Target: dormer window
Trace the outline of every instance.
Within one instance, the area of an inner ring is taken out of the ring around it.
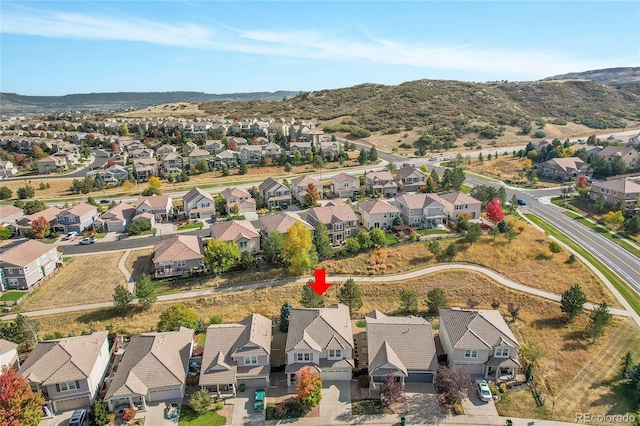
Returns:
[[[330,360],[338,360],[342,358],[340,349],[329,349],[327,358]]]
[[[255,356],[245,356],[244,359],[244,364],[247,365],[257,365],[258,363],[258,357],[254,355]]]
[[[498,358],[507,358],[509,355],[509,348],[496,348],[495,351],[494,356]]]

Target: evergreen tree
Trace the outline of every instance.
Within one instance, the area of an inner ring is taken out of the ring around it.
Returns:
[[[121,312],[125,311],[133,299],[132,295],[123,285],[119,285],[115,287],[113,294],[113,303],[117,310]]]
[[[362,293],[360,288],[351,277],[340,288],[338,296],[338,300],[343,304],[349,307],[350,314],[352,314],[363,306]]]
[[[286,302],[281,306],[280,316],[279,327],[280,331],[284,332],[288,332],[290,315],[293,308],[292,304],[290,302]]]
[[[145,273],[142,273],[136,282],[135,287],[135,296],[138,298],[140,305],[144,307],[145,309],[150,307],[157,299],[157,297],[154,293],[155,288],[149,276]]]
[[[319,223],[316,230],[313,240],[316,250],[320,259],[326,259],[332,255],[333,251],[327,229],[323,223]]]
[[[310,286],[311,281],[303,286],[301,297],[299,302],[306,308],[320,308],[324,307],[325,303],[325,297],[317,294]]]
[[[563,293],[561,299],[561,311],[567,315],[570,321],[580,315],[584,310],[584,305],[587,300],[586,296],[579,284],[575,284]]]
[[[89,410],[88,416],[89,426],[102,426],[109,425],[111,420],[109,413],[107,409],[107,405],[100,398],[96,398]]]
[[[368,157],[371,162],[377,162],[378,160],[378,155],[377,150],[374,145],[374,147],[371,148],[369,152]]]

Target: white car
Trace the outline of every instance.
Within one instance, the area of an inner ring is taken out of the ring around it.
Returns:
[[[484,380],[476,380],[477,387],[478,393],[479,398],[483,401],[491,401],[492,399],[492,394],[486,381]]]
[[[68,233],[67,233],[65,237],[64,236],[64,240],[71,240],[77,236],[78,232],[73,231]]]

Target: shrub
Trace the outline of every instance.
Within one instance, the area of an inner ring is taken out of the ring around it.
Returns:
[[[219,401],[215,403],[214,408],[215,411],[221,410],[223,408],[224,404],[222,401]]]
[[[135,408],[131,407],[128,408],[123,411],[123,420],[125,421],[129,421],[134,419],[137,413],[137,411]]]
[[[505,383],[501,383],[499,387],[500,393],[506,393],[507,389],[507,387]]]
[[[459,415],[464,415],[464,411],[462,405],[460,404],[453,404],[453,406],[452,406],[454,414]]]
[[[493,381],[488,381],[488,385],[490,390],[493,395],[498,395],[499,393],[499,389],[495,384]]]

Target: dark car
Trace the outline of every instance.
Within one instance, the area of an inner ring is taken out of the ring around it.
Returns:
[[[523,199],[517,199],[517,201],[518,205],[523,206],[527,205],[527,202]]]
[[[100,200],[100,204],[109,204],[110,202],[109,200],[103,199],[104,200]]]
[[[69,426],[84,426],[86,419],[86,410],[84,409],[79,409],[74,411],[69,421]]]

